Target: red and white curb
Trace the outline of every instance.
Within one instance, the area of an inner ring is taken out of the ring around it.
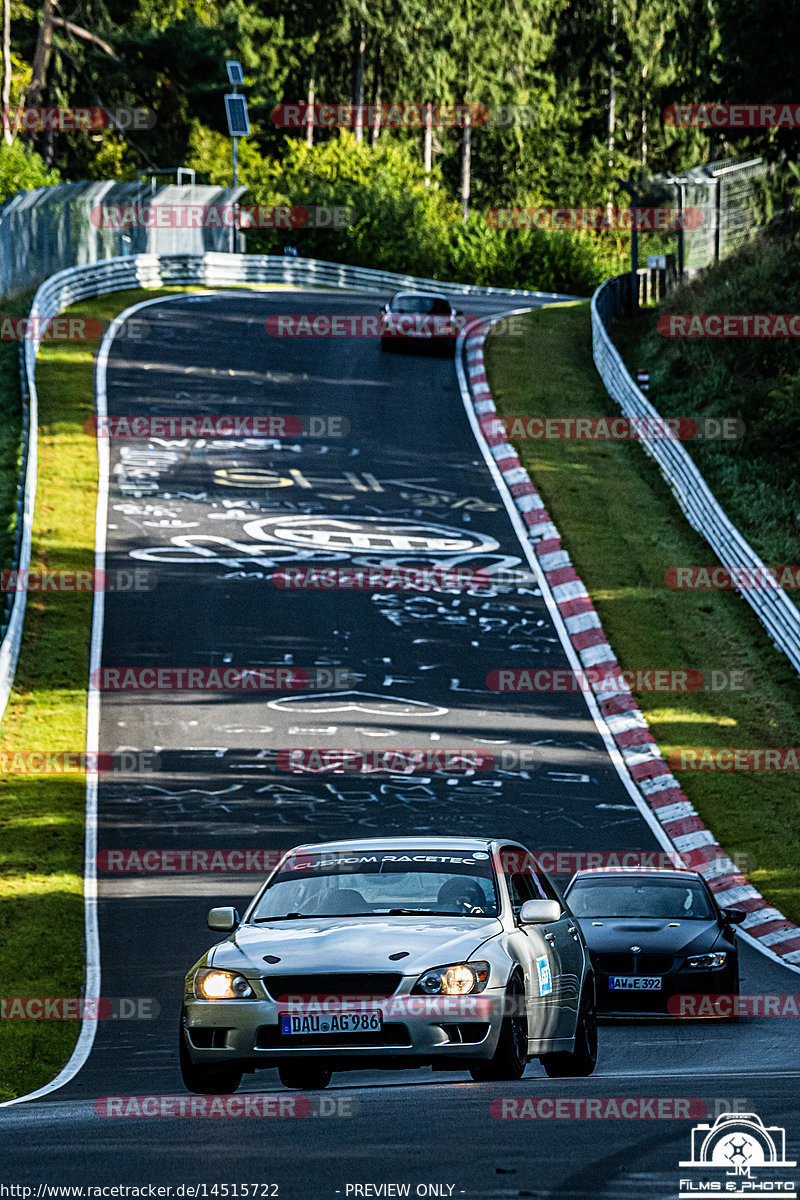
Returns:
[[[703,874],[720,905],[744,909],[748,915],[738,928],[776,960],[797,970],[800,963],[800,929],[771,906],[737,869],[700,818],[654,743],[646,720],[625,684],[613,693],[598,685],[593,688],[596,702],[636,789],[686,866]],[[586,589],[562,544],[560,535],[512,445],[496,432],[496,410],[486,376],[483,348],[485,333],[466,338],[466,370],[471,401],[485,442],[521,516],[550,592],[583,669],[598,668],[607,673],[620,669]]]

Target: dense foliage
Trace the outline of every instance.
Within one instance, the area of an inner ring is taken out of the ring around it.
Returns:
[[[150,107],[157,116],[153,128],[46,133],[25,141],[65,178],[135,178],[137,170],[191,164],[222,184],[232,180],[223,102],[226,59],[242,61],[253,132],[240,146],[241,174],[255,197],[280,196],[295,204],[346,196],[357,212],[357,224],[346,236],[306,231],[296,239],[302,252],[496,283],[535,283],[581,292],[624,259],[626,236],[529,233],[502,235],[486,227],[485,210],[500,205],[546,204],[590,206],[627,203],[616,180],[672,171],[732,153],[797,156],[797,134],[790,130],[676,128],[664,122],[663,111],[671,103],[795,99],[787,49],[800,35],[800,0],[781,0],[766,23],[753,0],[489,0],[448,7],[435,0],[293,0],[279,6],[268,0],[77,0],[58,7],[39,103]],[[316,103],[479,104],[506,114],[469,131],[440,124],[431,130],[428,168],[421,129],[371,128],[353,132],[317,126],[307,147],[305,129],[282,129],[271,116],[277,104],[305,102],[312,92]],[[5,0],[11,10],[11,107],[28,97],[43,11],[20,0]],[[5,144],[0,152],[0,188],[13,167],[18,188],[41,182],[42,165]],[[263,249],[280,242],[265,232],[251,243]],[[509,120],[514,106],[525,116]]]

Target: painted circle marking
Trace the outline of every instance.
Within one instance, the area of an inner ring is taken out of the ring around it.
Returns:
[[[364,517],[351,518],[330,516],[282,515],[249,522],[243,529],[246,534],[258,540],[275,541],[294,547],[350,553],[378,553],[386,555],[406,555],[479,554],[498,549],[496,540],[485,535],[452,527],[416,522],[411,520]]]

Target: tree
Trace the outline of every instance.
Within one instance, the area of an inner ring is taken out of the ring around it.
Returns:
[[[55,184],[61,181],[58,171],[48,169],[41,156],[26,149],[21,139],[17,139],[10,145],[0,142],[0,202],[17,193]]]

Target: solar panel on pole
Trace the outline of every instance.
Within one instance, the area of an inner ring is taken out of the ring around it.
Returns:
[[[235,91],[224,96],[229,135],[232,140],[233,174],[233,185],[235,190],[238,184],[238,137],[248,137],[251,131],[246,100]],[[227,60],[226,65],[228,79],[234,89],[245,84],[241,64],[234,60]],[[236,249],[236,227],[239,215],[231,227],[231,252]],[[238,215],[238,206],[234,204],[234,211]]]
[[[224,98],[229,132],[230,137],[245,137],[250,135],[250,125],[247,104],[245,97],[237,94],[226,94]]]

